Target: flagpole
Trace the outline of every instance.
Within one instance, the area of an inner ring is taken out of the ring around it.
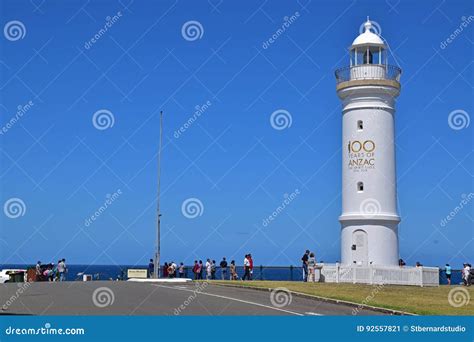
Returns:
[[[160,234],[161,217],[160,206],[160,196],[161,174],[161,159],[162,143],[163,121],[163,111],[160,111],[160,119],[159,138],[158,161],[158,174],[157,197],[157,220],[156,243],[156,247],[154,267],[154,277],[159,279],[160,275],[160,251],[161,247]]]

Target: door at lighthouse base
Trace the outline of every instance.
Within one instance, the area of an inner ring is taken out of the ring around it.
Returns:
[[[368,253],[368,241],[367,232],[363,230],[355,230],[352,235],[352,259],[355,264],[360,265],[367,265]]]

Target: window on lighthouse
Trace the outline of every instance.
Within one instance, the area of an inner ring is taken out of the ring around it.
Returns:
[[[363,182],[358,182],[357,184],[357,188],[358,192],[363,192],[364,190],[364,186]]]
[[[364,52],[363,63],[366,64],[373,64],[373,55],[372,53],[368,48],[365,54]]]
[[[358,120],[357,123],[357,129],[360,131],[364,130],[363,129],[363,122],[362,120]]]

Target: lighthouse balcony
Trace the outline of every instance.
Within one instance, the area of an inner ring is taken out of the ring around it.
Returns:
[[[400,83],[401,69],[397,66],[382,64],[362,64],[341,68],[335,71],[337,90],[340,90],[347,87],[365,85],[374,85],[394,87],[398,89],[400,88]]]

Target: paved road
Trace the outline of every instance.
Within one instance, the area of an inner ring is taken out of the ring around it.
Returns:
[[[291,297],[285,292],[276,293],[272,296],[270,292],[247,289],[218,286],[205,283],[167,284],[102,281],[93,282],[33,283],[19,285],[14,283],[6,284],[0,284],[0,314],[39,315],[351,315],[354,308],[349,306],[293,296]],[[379,315],[383,313],[367,310],[360,310],[358,315]]]

